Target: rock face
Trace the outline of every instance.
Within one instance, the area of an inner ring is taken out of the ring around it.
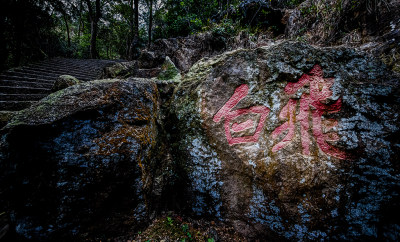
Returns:
[[[154,68],[162,65],[167,57],[168,56],[177,68],[182,72],[186,73],[192,66],[196,62],[205,57],[210,57],[219,54],[228,49],[243,47],[255,47],[256,43],[251,40],[247,34],[243,33],[233,38],[229,38],[229,36],[218,32],[207,32],[191,36],[156,40],[152,45],[150,49],[143,51],[138,59],[139,64],[139,68],[145,69]]]
[[[200,61],[182,77],[178,69],[182,64],[166,57],[161,68],[147,69],[136,62],[123,63],[110,67],[104,72],[105,76],[122,77],[128,75],[135,69],[153,73],[158,79],[108,79],[77,84],[52,94],[25,110],[5,116],[4,121],[12,120],[0,131],[0,207],[10,215],[10,224],[22,238],[53,241],[102,240],[140,231],[159,211],[177,211],[185,216],[202,217],[232,226],[249,240],[398,240],[400,232],[399,216],[400,194],[399,156],[400,152],[400,78],[379,61],[364,53],[345,48],[316,48],[302,43],[281,42],[269,46],[248,50],[240,49]],[[149,63],[158,57],[149,55]]]
[[[159,97],[156,83],[145,79],[118,80],[94,81],[76,85],[52,94],[15,116],[12,120],[2,131],[0,164],[1,170],[1,206],[9,211],[17,233],[25,238],[50,240],[62,238],[63,240],[76,239],[84,240],[86,236],[99,239],[124,231],[134,230],[145,225],[163,188],[156,186],[154,181],[160,179],[156,173],[164,168],[157,163],[160,150],[158,127]]]
[[[180,72],[179,71],[169,57],[167,56],[162,66],[161,67],[161,71],[158,76],[157,79],[162,80],[171,80],[177,82],[179,82],[181,78]]]
[[[102,78],[120,78],[122,79],[130,77],[145,78],[150,78],[157,77],[161,71],[161,68],[157,67],[148,69],[140,69],[137,61],[130,61],[128,62],[122,62],[109,66],[105,68],[104,69],[102,76]]]
[[[138,68],[137,62],[131,61],[133,62],[122,62],[114,64],[104,68],[102,76],[104,78],[115,78],[120,77],[129,76],[137,70]]]
[[[358,1],[359,2],[343,1],[314,1],[306,0],[293,9],[285,9],[285,15],[282,21],[286,24],[285,33],[285,38],[296,39],[302,40],[313,44],[329,46],[336,45],[342,45],[358,47],[364,51],[367,51],[380,58],[388,67],[394,71],[400,72],[400,1],[396,0],[388,0],[384,2]]]
[[[399,79],[381,63],[366,55],[346,48],[315,48],[302,43],[284,42],[276,45],[250,50],[236,50],[195,64],[187,74],[176,91],[172,102],[175,118],[173,130],[176,150],[175,157],[185,169],[188,183],[185,194],[189,201],[188,207],[194,215],[214,217],[232,224],[240,232],[250,238],[302,240],[355,240],[383,238],[395,241],[399,232],[398,213],[400,180],[398,163],[400,151]]]

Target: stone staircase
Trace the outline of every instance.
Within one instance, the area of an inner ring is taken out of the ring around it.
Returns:
[[[57,78],[61,75],[70,75],[75,77],[81,81],[89,81],[99,78],[102,74],[103,70],[106,66],[114,64],[119,61],[89,59],[81,60],[77,59],[57,58],[51,59],[21,67],[16,68],[0,73],[0,111],[17,111],[28,107],[33,103],[41,99],[51,93],[51,89]]]

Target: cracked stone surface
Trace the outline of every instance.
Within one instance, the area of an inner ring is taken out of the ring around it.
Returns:
[[[264,237],[297,240],[333,239],[337,240],[370,239],[378,238],[395,239],[399,232],[398,213],[400,177],[398,164],[400,147],[399,106],[400,102],[398,77],[377,60],[361,52],[344,48],[317,48],[302,43],[285,42],[252,50],[238,50],[200,61],[190,69],[175,92],[172,109],[177,119],[175,129],[179,134],[177,159],[181,159],[186,168],[190,185],[186,191],[191,200],[190,207],[194,215],[214,217],[232,224],[238,231],[250,238]]]

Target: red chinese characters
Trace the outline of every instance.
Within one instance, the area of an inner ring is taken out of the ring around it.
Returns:
[[[340,111],[342,105],[341,98],[331,104],[326,104],[328,98],[332,96],[332,91],[330,90],[334,80],[331,78],[323,78],[323,71],[319,65],[315,65],[308,75],[304,74],[296,83],[288,83],[285,88],[286,94],[294,94],[302,87],[309,84],[310,88],[309,94],[303,93],[299,102],[299,111],[296,116],[296,107],[298,102],[294,99],[290,99],[289,101],[280,112],[279,118],[287,121],[281,125],[272,132],[272,138],[276,138],[285,131],[289,131],[280,142],[273,146],[272,151],[276,152],[291,143],[295,135],[295,122],[300,123],[300,128],[302,151],[304,155],[310,155],[310,145],[311,141],[309,133],[310,127],[310,117],[312,121],[312,126],[311,130],[318,146],[323,152],[331,156],[341,159],[346,159],[346,153],[328,144],[327,141],[337,141],[339,138],[337,134],[333,132],[323,133],[322,126],[322,116]],[[337,125],[337,121],[330,119],[324,121],[324,127],[327,132]]]
[[[249,89],[247,85],[243,84],[235,89],[234,93],[232,96],[218,112],[213,116],[213,121],[219,123],[224,117],[225,119],[224,127],[226,136],[228,141],[229,145],[239,144],[240,143],[257,142],[264,125],[266,118],[271,110],[264,106],[254,106],[249,108],[243,109],[232,110],[242,99],[248,95],[248,91]],[[231,121],[242,115],[247,115],[249,114],[259,114],[260,116],[257,126],[253,135],[241,136],[232,137],[232,133],[236,133],[250,129],[255,127],[255,121],[251,119],[247,119],[247,120],[241,123],[234,122],[232,125]]]
[[[334,82],[334,78],[323,78],[323,73],[322,69],[319,65],[315,65],[309,74],[303,74],[297,82],[288,83],[285,88],[285,93],[290,95],[294,94],[302,88],[309,86],[309,93],[302,93],[300,100],[290,99],[280,112],[279,119],[285,121],[271,133],[271,139],[276,139],[285,132],[285,136],[277,143],[272,148],[272,152],[277,152],[292,143],[298,126],[300,127],[300,135],[303,155],[310,155],[311,135],[320,149],[325,153],[331,156],[341,159],[346,159],[346,153],[331,145],[327,142],[339,141],[339,137],[337,133],[330,131],[336,126],[338,122],[332,119],[322,119],[323,115],[335,113],[341,111],[342,102],[340,98],[333,103],[329,103],[328,99],[332,96],[331,88]],[[214,116],[212,121],[219,123],[225,117],[224,129],[229,145],[252,142],[257,142],[264,126],[265,121],[270,111],[269,107],[261,106],[254,106],[249,108],[233,110],[236,105],[244,98],[248,95],[248,86],[244,84],[235,89],[234,94]],[[243,135],[244,131],[254,128],[256,129],[252,135]],[[245,121],[240,123],[236,122],[232,122],[238,117],[243,115]],[[256,115],[250,115],[255,114],[259,115],[258,125],[254,120]]]

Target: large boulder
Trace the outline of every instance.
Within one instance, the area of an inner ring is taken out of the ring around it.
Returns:
[[[237,50],[198,62],[185,76],[176,91],[172,102],[174,115],[171,139],[175,142],[175,159],[186,173],[188,185],[185,192],[189,208],[194,216],[209,216],[229,223],[248,238],[303,240],[359,240],[383,238],[389,240],[397,240],[400,231],[399,212],[400,168],[398,164],[400,151],[400,99],[399,78],[378,61],[368,55],[344,48],[317,48],[302,43],[284,42],[279,44],[252,50]]]
[[[84,240],[88,238],[100,239],[132,232],[143,227],[151,216],[163,189],[162,165],[158,162],[161,151],[158,131],[159,97],[157,86],[155,82],[145,79],[110,80],[88,82],[76,85],[52,94],[15,116],[2,131],[0,159],[1,177],[0,204],[4,210],[8,212],[16,229],[16,233],[24,238],[58,241]]]

